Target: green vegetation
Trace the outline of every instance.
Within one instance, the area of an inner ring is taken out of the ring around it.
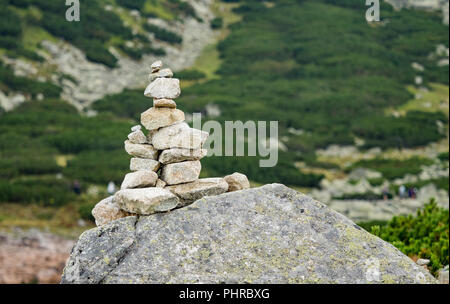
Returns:
[[[198,70],[194,69],[188,69],[190,70],[185,70],[177,72],[175,76],[178,78],[185,80],[197,80],[204,79],[206,76],[206,74]]]
[[[433,160],[422,158],[417,157],[413,157],[405,160],[390,159],[382,158],[377,158],[369,160],[361,160],[353,164],[349,169],[350,170],[358,168],[365,168],[374,170],[382,173],[385,179],[392,180],[403,177],[407,174],[411,174],[413,175],[418,174],[422,171],[421,166],[428,166],[433,164]]]
[[[449,177],[443,177],[443,178],[424,180],[413,183],[407,183],[403,185],[407,188],[417,188],[419,189],[430,184],[435,184],[436,188],[445,190],[449,193]],[[399,186],[395,185],[391,186],[391,191],[395,192],[393,193],[398,193]]]
[[[211,28],[214,29],[219,29],[223,27],[223,18],[219,17],[214,18],[211,22]]]
[[[144,29],[150,32],[154,33],[156,39],[157,39],[171,43],[175,43],[180,44],[182,41],[182,37],[175,33],[170,31],[163,28],[158,27],[158,26],[146,23],[145,25],[144,23]]]
[[[129,158],[123,150],[123,142],[133,122],[123,122],[109,115],[100,115],[93,118],[83,117],[71,106],[64,101],[47,99],[43,101],[35,101],[22,104],[15,111],[2,114],[0,121],[0,202],[40,203],[46,205],[62,205],[73,201],[74,197],[71,190],[72,183],[76,180],[80,181],[83,191],[87,190],[87,185],[91,183],[99,183],[104,185],[111,180],[119,184],[123,176],[128,170]],[[61,155],[73,155],[64,167],[58,164],[56,160]],[[63,173],[63,178],[56,178],[57,173]]]
[[[34,98],[41,92],[45,97],[53,98],[51,97],[59,97],[62,90],[61,88],[51,83],[47,82],[42,82],[24,77],[19,76],[15,76],[13,71],[8,67],[4,66],[0,61],[0,90],[7,92],[21,92]]]
[[[364,193],[357,193],[345,194],[341,196],[337,197],[333,197],[333,199],[340,200],[363,200],[367,201],[378,200],[383,199],[383,195],[377,194],[373,192],[366,192]],[[388,193],[387,196],[388,199],[390,199],[394,196],[390,193]]]
[[[289,0],[277,2],[267,6],[257,1],[244,0],[234,12],[242,15],[242,21],[230,26],[231,34],[218,45],[222,63],[217,73],[221,78],[195,84],[184,90],[180,100],[189,112],[200,112],[209,102],[220,105],[222,112],[221,120],[234,120],[237,116],[241,120],[279,120],[282,133],[289,127],[305,130],[305,134],[291,137],[288,146],[290,152],[309,153],[332,144],[353,144],[355,136],[362,138],[368,147],[418,147],[445,137],[438,130],[435,120],[448,121],[442,113],[430,113],[414,112],[398,118],[384,115],[386,107],[401,106],[413,97],[405,87],[414,81],[415,72],[411,66],[411,62],[418,62],[427,67],[424,76],[426,84],[431,81],[448,84],[448,67],[439,68],[428,56],[440,42],[448,46],[448,27],[442,24],[440,16],[422,11],[406,10],[394,12],[390,6],[382,4],[383,18],[390,21],[386,26],[369,26],[361,15],[362,4],[359,0],[339,1],[299,1]]]
[[[32,29],[33,33],[38,33],[47,39],[55,37],[64,39],[84,51],[90,61],[101,63],[109,67],[116,67],[117,60],[108,48],[113,45],[132,58],[139,60],[145,54],[165,55],[164,49],[153,48],[146,35],[142,32],[142,28],[148,28],[158,39],[173,43],[181,43],[181,37],[174,33],[155,26],[149,26],[143,17],[141,21],[136,21],[139,30],[137,34],[132,34],[131,28],[125,25],[122,19],[126,19],[122,11],[113,10],[109,11],[104,9],[104,0],[80,0],[81,11],[80,22],[67,22],[65,15],[67,8],[64,1],[32,0],[0,0],[0,50],[4,49],[7,55],[13,57],[23,57],[35,61],[44,60],[35,51],[41,41],[32,35],[26,34]],[[161,12],[168,10],[179,15],[187,15],[195,17],[195,12],[189,4],[183,1],[169,0],[159,2],[155,0],[116,0],[115,4],[130,9],[143,10],[144,15],[153,17],[158,15],[150,12],[152,8],[162,7]],[[126,46],[125,41],[133,41],[136,46],[132,48]]]
[[[447,209],[440,208],[433,200],[422,209],[418,211],[416,216],[399,216],[395,217],[385,225],[377,226],[372,226],[372,233],[391,243],[405,254],[411,257],[430,259],[429,268],[434,275],[442,267],[449,264],[449,213]]]

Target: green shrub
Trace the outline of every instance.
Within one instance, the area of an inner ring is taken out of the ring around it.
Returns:
[[[92,214],[92,209],[95,207],[96,203],[84,203],[78,207],[78,212],[81,218],[90,221],[95,222],[95,219]]]
[[[173,43],[180,44],[182,41],[182,37],[175,33],[165,29],[152,24],[145,23],[144,25],[144,29],[150,32],[154,33],[156,39],[157,39],[171,43]]]
[[[382,173],[385,179],[392,180],[403,177],[407,174],[411,174],[415,175],[420,173],[422,171],[421,167],[430,165],[434,162],[430,159],[428,159],[417,157],[413,157],[405,160],[390,159],[384,158],[377,158],[369,160],[361,160],[353,164],[348,170],[352,170],[358,168],[365,168],[374,170]]]
[[[212,20],[210,25],[212,29],[219,29],[223,27],[223,18],[219,17],[217,17],[213,19]]]
[[[0,180],[0,202],[12,202],[26,204],[31,204],[35,203],[44,205],[45,206],[60,206],[68,203],[76,199],[76,195],[71,190],[69,182],[62,180],[52,178],[41,179],[41,178],[22,180],[11,182]]]
[[[384,240],[392,244],[405,254],[411,257],[418,256],[419,258],[430,259],[431,262],[428,267],[434,275],[442,267],[449,264],[449,213],[446,209],[439,207],[435,201],[431,200],[425,207],[417,211],[416,216],[396,216],[384,226],[372,226],[372,232]]]
[[[200,71],[194,69],[190,69],[188,70],[184,70],[177,72],[176,73],[176,77],[177,77],[183,80],[198,80],[202,79],[206,77],[206,74]]]

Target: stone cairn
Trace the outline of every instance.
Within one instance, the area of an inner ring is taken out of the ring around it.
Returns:
[[[190,128],[188,124],[184,122],[185,117],[184,112],[178,109],[175,100],[181,92],[179,79],[173,78],[173,72],[169,68],[162,69],[162,61],[156,61],[151,66],[150,83],[143,94],[147,97],[153,98],[153,106],[141,114],[141,123],[148,131],[148,135],[144,134],[140,125],[134,126],[124,144],[126,152],[132,156],[130,163],[130,172],[125,176],[120,189],[116,194],[101,201],[95,206],[92,212],[98,226],[105,224],[113,220],[132,215],[148,215],[186,206],[205,196],[211,196],[244,189],[251,187],[245,174],[235,173],[224,178],[207,178],[199,179],[201,168],[200,160],[208,154],[202,147],[209,134],[200,130]]]

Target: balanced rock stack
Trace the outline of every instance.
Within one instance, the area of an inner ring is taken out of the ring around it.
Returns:
[[[144,95],[153,99],[153,106],[141,114],[141,123],[148,131],[148,135],[144,134],[140,125],[134,126],[124,144],[126,152],[132,156],[130,163],[130,172],[125,176],[120,189],[115,195],[103,200],[96,205],[92,212],[97,225],[103,225],[110,221],[134,214],[145,215],[167,211],[185,206],[205,196],[217,195],[230,191],[242,190],[250,187],[247,177],[239,173],[235,173],[224,178],[208,178],[198,179],[202,168],[200,160],[208,154],[202,147],[208,136],[207,132],[191,128],[184,121],[185,117],[184,112],[178,109],[175,100],[181,92],[179,79],[173,78],[173,72],[169,69],[162,69],[162,62],[158,61],[152,64],[149,78],[151,82],[146,89]]]

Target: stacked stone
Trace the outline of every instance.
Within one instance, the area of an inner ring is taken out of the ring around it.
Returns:
[[[132,156],[130,163],[130,173],[126,174],[120,189],[113,197],[103,200],[94,208],[93,213],[98,225],[132,214],[147,215],[185,206],[205,196],[217,195],[230,191],[234,191],[250,187],[246,176],[238,173],[222,178],[209,178],[199,179],[201,168],[200,160],[207,155],[207,150],[201,148],[209,135],[205,132],[191,128],[184,122],[185,116],[183,112],[178,109],[175,100],[181,93],[179,80],[174,78],[171,69],[162,69],[162,61],[157,61],[151,65],[150,83],[146,89],[144,95],[153,99],[153,106],[141,114],[141,124],[149,131],[146,137],[140,125],[133,127],[124,144],[126,152]]]

